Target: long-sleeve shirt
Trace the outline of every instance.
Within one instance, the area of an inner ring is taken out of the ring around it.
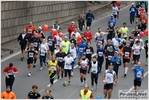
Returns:
[[[134,15],[138,12],[137,11],[136,7],[130,7],[129,12],[130,10],[130,16],[136,16]]]
[[[112,22],[115,27],[116,23],[117,23],[115,18],[110,18],[108,22],[108,26],[109,26],[111,22]]]
[[[92,38],[92,32],[89,31],[87,32],[88,31],[84,32],[84,36],[87,40],[87,42],[91,42]]]
[[[74,26],[70,25],[67,30],[69,32],[69,36],[71,36],[71,34],[74,30],[74,29],[78,27],[76,26]]]
[[[93,14],[91,13],[87,13],[86,18],[87,22],[92,22],[92,18],[94,20],[95,19]]]
[[[111,60],[111,62],[114,67],[114,69],[119,69],[119,67],[121,64],[121,59],[118,57],[112,57]]]

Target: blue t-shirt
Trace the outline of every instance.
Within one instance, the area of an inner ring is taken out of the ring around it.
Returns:
[[[134,75],[135,79],[141,81],[142,75],[144,72],[144,68],[141,67],[140,69],[138,66],[135,66],[134,71]]]
[[[87,42],[85,41],[82,42],[82,43],[78,45],[78,51],[83,53],[84,52],[84,48],[87,46]]]
[[[101,58],[103,58],[105,53],[104,49],[101,50],[100,48],[97,49],[98,59]]]
[[[135,16],[135,15],[137,11],[136,7],[132,7],[128,10],[130,11],[130,16]]]

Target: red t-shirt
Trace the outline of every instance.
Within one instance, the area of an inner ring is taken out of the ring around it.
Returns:
[[[119,1],[117,1],[117,6],[120,11],[120,7],[121,5]]]
[[[90,98],[94,99],[93,94],[91,92]],[[89,90],[85,91],[84,89],[84,95],[86,95],[88,91]],[[80,95],[81,97],[81,94]]]
[[[28,26],[26,27],[26,31],[28,34],[32,34],[32,33],[35,29],[35,27],[33,26]]]
[[[69,32],[69,36],[71,36],[71,34],[74,30],[74,29],[78,27],[74,25],[75,26],[70,25],[67,30]]]
[[[91,42],[92,38],[92,32],[88,31],[90,32],[85,31],[87,32],[84,32],[84,36],[87,40],[87,42]]]
[[[3,71],[4,72],[6,72],[8,76],[9,75],[13,75],[12,71],[15,72],[17,72],[19,70],[15,67],[17,66],[13,66],[11,69],[9,66],[6,66]]]

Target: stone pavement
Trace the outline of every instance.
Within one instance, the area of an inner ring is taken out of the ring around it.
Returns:
[[[15,40],[14,40],[4,44],[1,44],[1,59],[5,58],[5,57],[17,52],[20,51],[20,46],[18,42],[17,43],[17,39]],[[99,9],[92,12],[94,14],[95,18],[95,20],[96,20],[105,16],[109,14],[110,12],[111,14],[111,6],[108,5],[110,4],[102,4],[104,5],[100,5]],[[63,23],[60,23],[60,25],[62,29],[62,33],[65,34],[67,33],[67,28],[70,24],[72,20],[75,21],[75,22],[78,27],[78,20],[77,22],[78,18],[77,16],[76,18],[74,18],[71,20],[69,20]],[[121,8],[126,6],[127,5],[131,3],[129,2],[121,2]]]

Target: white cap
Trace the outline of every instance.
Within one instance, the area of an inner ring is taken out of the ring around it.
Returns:
[[[134,3],[131,4],[134,5]]]
[[[136,35],[139,36],[140,36],[140,34]]]
[[[74,21],[70,22],[74,24],[75,22]]]
[[[42,30],[42,27],[40,26],[37,28]]]
[[[66,38],[68,38],[68,36],[63,37]]]

